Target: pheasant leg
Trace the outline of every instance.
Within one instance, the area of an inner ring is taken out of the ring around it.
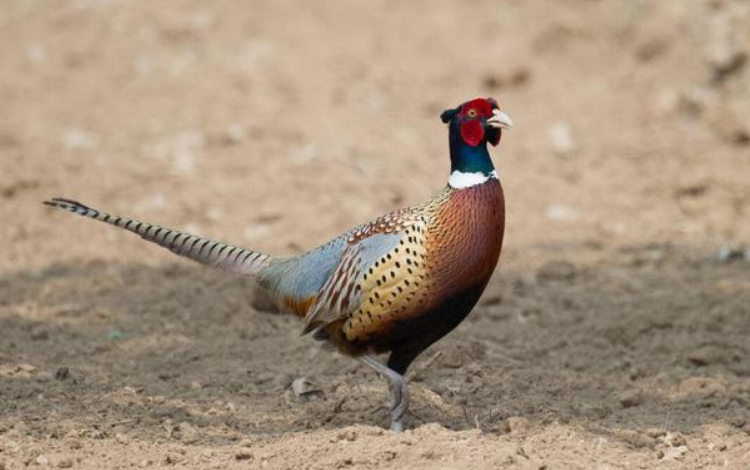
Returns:
[[[391,422],[390,429],[395,432],[399,432],[403,431],[403,427],[402,420],[408,408],[409,402],[409,397],[406,378],[370,356],[364,356],[359,358],[360,362],[366,365],[388,380],[389,390],[389,394],[387,402],[391,415]]]

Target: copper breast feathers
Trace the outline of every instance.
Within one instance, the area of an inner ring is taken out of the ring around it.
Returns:
[[[446,298],[466,287],[487,280],[496,266],[502,244],[504,224],[504,201],[501,187],[496,179],[476,187],[458,190],[448,188],[427,203],[391,213],[352,231],[340,260],[306,315],[304,331],[311,331],[322,327],[350,342],[364,342],[388,331],[393,322],[424,313]]]

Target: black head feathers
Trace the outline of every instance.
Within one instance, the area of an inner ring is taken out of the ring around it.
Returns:
[[[452,109],[445,110],[440,116],[441,119],[443,123],[447,123],[451,121],[456,114],[460,111],[461,107],[459,105],[459,107]]]

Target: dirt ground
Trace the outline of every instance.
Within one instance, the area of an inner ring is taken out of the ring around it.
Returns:
[[[750,52],[750,4],[745,0],[638,1],[624,0],[446,1],[245,1],[5,0],[0,9],[0,469],[43,468],[358,468],[680,469],[750,469],[750,250]],[[266,312],[250,281],[202,268],[128,234],[42,207],[42,199],[63,195],[117,213],[277,254],[293,254],[393,208],[423,200],[444,185],[448,171],[446,131],[438,112],[475,96],[495,96],[517,125],[493,152],[508,198],[506,244],[499,268],[479,306],[460,328],[426,352],[411,370],[412,407],[402,435],[386,431],[385,384],[355,361],[327,352],[299,332],[296,318]],[[313,392],[299,398],[291,389],[292,381],[305,378]]]

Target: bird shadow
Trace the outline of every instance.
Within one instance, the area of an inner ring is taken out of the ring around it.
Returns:
[[[21,426],[27,434],[44,437],[74,433],[96,437],[121,434],[144,439],[178,439],[184,442],[232,442],[246,435],[283,433],[323,427],[334,428],[361,423],[386,426],[385,385],[354,361],[328,352],[308,338],[299,338],[299,321],[292,316],[262,312],[252,281],[183,264],[121,264],[96,261],[50,265],[41,271],[16,271],[0,278],[0,396],[0,434]],[[691,247],[645,245],[602,251],[584,264],[561,247],[534,247],[546,261],[535,267],[500,269],[472,316],[453,333],[426,352],[409,373],[413,398],[408,425],[438,422],[449,429],[506,433],[522,419],[532,425],[572,423],[598,433],[620,436],[623,429],[646,433],[658,429],[688,432],[714,422],[739,429],[750,422],[750,353],[746,338],[750,328],[750,273],[743,261],[721,263],[705,251]],[[307,388],[301,392],[291,385],[303,377]],[[622,439],[635,446],[642,445],[630,433]]]

